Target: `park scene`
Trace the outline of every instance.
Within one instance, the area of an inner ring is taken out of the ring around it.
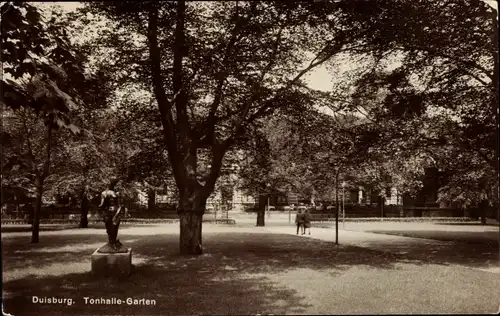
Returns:
[[[435,314],[496,314],[500,312],[500,225],[498,171],[498,7],[494,0],[401,0],[353,1],[235,1],[1,2],[2,53],[1,214],[3,315],[240,315]]]

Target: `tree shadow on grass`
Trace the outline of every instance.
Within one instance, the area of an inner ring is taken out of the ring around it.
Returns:
[[[486,246],[497,247],[499,246],[499,231],[457,231],[447,230],[443,231],[437,230],[391,230],[387,231],[382,229],[368,230],[368,232],[383,234],[403,236],[408,237],[429,239],[445,241],[450,241],[469,244],[481,244]]]
[[[295,290],[271,281],[265,275],[283,272],[290,269],[307,268],[337,273],[353,265],[375,266],[386,269],[394,268],[387,254],[346,246],[336,247],[331,243],[285,235],[241,233],[209,233],[204,236],[205,254],[197,257],[178,256],[178,236],[173,234],[149,235],[128,235],[121,238],[124,244],[133,248],[134,271],[129,278],[122,280],[94,277],[90,275],[90,254],[96,249],[90,246],[84,249],[82,245],[103,241],[101,236],[44,236],[45,244],[51,244],[55,247],[35,248],[28,252],[22,252],[12,243],[5,249],[6,263],[4,268],[8,277],[4,285],[4,305],[7,312],[19,315],[43,314],[48,315],[94,315],[98,314],[115,315],[186,315],[209,314],[302,314],[308,306],[306,299]],[[106,298],[144,298],[157,300],[155,306],[103,305],[85,305],[83,297]],[[33,295],[48,297],[72,298],[76,303],[71,305],[32,304]],[[13,269],[26,271],[23,275],[11,276]],[[64,251],[56,250],[62,246],[69,248]],[[71,247],[81,249],[71,252]]]
[[[498,228],[499,224],[500,223],[496,222],[490,221],[490,222],[483,224],[480,222],[438,222],[434,223],[434,225],[447,226],[464,226],[481,227],[485,227],[489,228],[494,227]]]
[[[81,229],[82,234],[86,234],[84,232],[89,229],[93,229],[103,231],[105,226],[104,227],[104,223],[98,222],[100,223],[89,223],[86,228],[79,228],[79,224],[50,224],[46,225],[42,224],[39,229],[40,232],[52,232],[65,230],[72,229]],[[31,225],[21,224],[14,225],[4,225],[0,228],[2,233],[31,233],[32,230]],[[125,228],[141,226],[142,227],[154,227],[163,224],[161,223],[155,223],[151,224],[147,223],[134,223],[122,222],[120,226],[122,229]]]
[[[90,275],[90,256],[98,244],[105,243],[105,235],[45,235],[43,245],[33,245],[21,243],[18,238],[13,238],[4,248],[4,306],[6,311],[15,315],[157,315],[241,314],[304,314],[309,306],[307,299],[294,289],[272,281],[269,276],[299,269],[310,269],[327,273],[334,276],[355,266],[385,270],[399,268],[397,264],[409,260],[416,264],[438,263],[445,264],[462,260],[441,249],[433,256],[425,256],[426,248],[413,245],[406,245],[407,253],[389,253],[357,247],[341,245],[337,246],[330,242],[295,236],[268,233],[210,232],[204,234],[204,254],[196,257],[178,256],[178,235],[170,233],[141,235],[125,234],[120,238],[125,245],[133,248],[133,273],[126,279],[99,278]],[[84,297],[99,298],[119,298],[125,301],[128,297],[154,299],[157,305],[93,305],[84,303]],[[35,296],[71,298],[76,302],[72,305],[34,304],[31,298]],[[24,272],[13,276],[13,271]]]
[[[462,237],[448,235],[444,232],[414,231],[369,231],[372,233],[410,237],[421,239],[421,242],[411,242],[405,239],[397,241],[391,242],[384,246],[384,250],[389,251],[395,255],[399,255],[414,263],[450,265],[460,265],[472,268],[486,268],[499,267],[500,263],[500,256],[498,242],[476,235],[470,232],[466,232]],[[365,242],[366,247],[377,246],[374,242]],[[472,235],[467,237],[466,234]]]
[[[9,225],[7,226],[5,225],[1,227],[1,232],[3,233],[24,232],[31,232],[32,228],[31,229],[31,225]],[[51,225],[49,226],[41,225],[39,229],[41,232],[48,231],[59,231],[74,228],[78,228],[78,224],[67,224],[65,225]]]

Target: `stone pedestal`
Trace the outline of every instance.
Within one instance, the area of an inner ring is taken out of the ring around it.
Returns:
[[[128,247],[128,251],[125,253],[102,253],[98,252],[98,248],[91,256],[91,271],[92,275],[99,276],[126,276],[130,275],[132,268],[132,249]]]

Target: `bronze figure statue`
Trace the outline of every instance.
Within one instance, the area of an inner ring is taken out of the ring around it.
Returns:
[[[99,207],[103,209],[103,217],[108,237],[108,243],[99,249],[97,252],[106,253],[128,252],[127,248],[123,246],[117,238],[122,210],[121,195],[114,189],[118,181],[113,179],[107,189],[101,193],[101,202]]]

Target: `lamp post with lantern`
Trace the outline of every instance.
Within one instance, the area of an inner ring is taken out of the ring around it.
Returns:
[[[343,228],[345,228],[345,189],[346,183],[344,180],[342,183],[342,218]]]

